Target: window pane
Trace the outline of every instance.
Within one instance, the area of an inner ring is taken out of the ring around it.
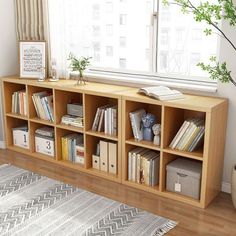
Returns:
[[[207,36],[203,32],[206,26],[202,23],[196,22],[193,18],[192,14],[187,15],[182,13],[180,10],[180,7],[172,4],[168,6],[164,6],[160,0],[160,7],[158,37],[158,56],[157,60],[158,66],[158,72],[168,74],[188,76],[207,76],[196,64],[201,61],[208,61],[209,57],[216,54],[217,48],[217,35]],[[199,4],[199,1],[196,2]]]
[[[60,64],[65,66],[67,58],[70,52],[78,56],[92,56],[92,66],[103,69],[106,68],[136,71],[150,72],[152,61],[151,51],[152,39],[151,34],[153,29],[151,26],[151,16],[153,12],[153,4],[154,0],[144,0],[140,1],[132,0],[95,0],[91,1],[83,0],[49,0],[50,27],[52,56],[58,58]]]

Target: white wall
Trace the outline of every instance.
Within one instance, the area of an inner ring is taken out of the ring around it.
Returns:
[[[17,70],[18,63],[17,60],[17,51],[16,36],[15,29],[14,6],[14,0],[0,0],[0,77],[2,77],[8,75],[12,75],[16,74]],[[2,118],[2,106],[1,106],[0,107],[0,142],[4,139]],[[1,105],[1,99],[2,96],[0,96],[0,105]],[[2,91],[0,90],[1,91],[1,95],[2,95]]]
[[[18,65],[16,39],[15,31],[14,14],[14,0],[0,0],[0,63],[0,76],[4,76],[14,74],[16,74]],[[235,144],[236,136],[236,87],[230,84],[220,84],[218,90],[217,95],[229,98],[229,107],[228,122],[226,143],[225,150],[225,161],[224,168],[223,181],[230,184],[230,179],[231,171],[233,164],[236,164],[236,142]],[[221,46],[221,60],[227,60],[229,68],[232,70],[232,75],[236,80],[236,52],[233,51],[223,39]],[[236,45],[236,27],[229,27],[225,22],[222,27],[234,42]],[[3,140],[1,107],[0,105],[0,141]],[[236,0],[234,0],[235,6],[236,4]],[[0,103],[1,106],[1,100]]]
[[[227,97],[229,100],[229,108],[227,128],[227,133],[225,151],[225,158],[224,165],[223,182],[231,182],[231,170],[233,165],[236,164],[236,87],[231,84],[220,84],[217,95],[224,97]],[[230,45],[225,40],[221,40],[221,46],[220,55],[221,61],[226,61],[229,68],[232,72],[232,76],[236,81],[236,53]],[[229,37],[236,46],[236,27],[230,27],[225,21],[223,24],[223,29]],[[233,1],[236,6],[236,0],[233,0]]]

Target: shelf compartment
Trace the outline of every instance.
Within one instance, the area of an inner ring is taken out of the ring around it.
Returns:
[[[119,114],[118,99],[114,98],[105,97],[101,96],[91,95],[85,94],[85,121],[86,119],[85,126],[85,130],[88,131],[92,129],[92,127],[95,117],[97,110],[97,108],[106,105],[116,106],[118,107],[117,118],[117,133],[119,132],[118,121]]]
[[[129,113],[135,111],[139,109],[146,109],[144,110],[148,113],[154,114],[156,118],[156,123],[161,124],[161,113],[162,107],[159,105],[150,104],[139,102],[126,100],[125,103],[125,110],[123,115],[125,119],[125,139],[128,140],[134,138],[133,132],[131,124],[130,117]],[[161,139],[162,141],[162,137],[161,135]]]
[[[123,170],[122,174],[123,174],[122,178],[124,182],[128,185],[141,189],[151,191],[151,192],[159,190],[160,179],[161,167],[161,162],[160,164],[161,156],[159,159],[159,169],[157,175],[158,173],[157,179],[158,177],[158,184],[154,186],[150,186],[146,184],[142,183],[139,183],[135,181],[129,180],[129,170],[132,169],[133,169],[133,162],[130,169],[129,166],[129,152],[136,148],[137,148],[137,146],[132,144],[125,144],[125,149],[123,154],[125,155],[125,161],[123,158]],[[150,151],[155,151],[155,153],[159,154],[161,153],[157,150],[154,150],[149,148],[143,147],[144,148]],[[138,173],[136,169],[135,171],[135,179],[137,178],[136,175]],[[137,169],[137,162],[135,166]],[[153,190],[148,190],[149,188]],[[132,175],[131,173],[131,177],[132,179]]]
[[[149,141],[144,140],[140,141],[136,141],[134,138],[130,138],[132,139],[126,140],[126,144],[130,144],[132,145],[146,148],[159,151],[161,150],[160,147],[161,146],[158,146]]]
[[[6,113],[6,116],[9,117],[20,119],[24,120],[28,120],[28,118],[29,117],[18,114],[10,113]]]
[[[90,173],[91,172],[93,175],[93,172],[96,176],[100,176],[109,179],[109,177],[113,178],[114,179],[119,179],[120,182],[120,179],[121,170],[119,162],[120,158],[119,142],[115,142],[117,145],[117,168],[117,174],[113,174],[108,172],[92,168],[92,155],[96,154],[97,146],[98,143],[102,140],[108,142],[114,142],[114,140],[107,139],[103,139],[103,138],[86,134],[86,167]],[[109,162],[109,156],[108,158],[108,164]]]
[[[34,93],[38,93],[41,92],[46,91],[51,94],[53,95],[53,89],[46,88],[44,87],[32,86],[28,86],[28,100],[30,115],[29,113],[29,118],[31,118],[35,119],[36,117],[41,120],[46,122],[50,122],[51,121],[40,119],[37,115],[36,110],[34,105],[32,97]],[[55,118],[55,109],[54,111],[54,120]]]
[[[72,103],[78,103],[83,105],[83,95],[82,93],[68,92],[70,91],[55,90],[55,101],[56,99],[55,108],[55,114],[57,114],[55,118],[56,122],[56,124],[61,124],[61,117],[67,114],[67,104]],[[84,120],[83,122],[85,122]]]
[[[59,162],[60,160],[60,163],[67,163],[72,165],[79,166],[82,168],[84,168],[86,165],[86,156],[84,156],[85,159],[85,164],[84,166],[80,164],[71,162],[72,161],[63,160],[62,157],[62,137],[63,137],[70,134],[78,134],[83,135],[84,145],[84,147],[86,147],[85,142],[85,138],[83,133],[79,132],[75,132],[75,130],[72,131],[67,129],[61,128],[56,127],[56,151],[57,149],[56,157]],[[84,155],[85,155],[86,151],[85,149],[84,151]]]
[[[29,125],[30,137],[30,142],[31,152],[34,153],[39,154],[39,156],[45,157],[47,158],[54,159],[56,158],[56,154],[55,139],[55,128],[54,131],[54,156],[47,155],[42,153],[38,153],[36,152],[35,141],[35,131],[40,128],[45,127],[45,126],[48,127],[52,128],[52,127],[47,125],[35,122],[30,121]]]
[[[115,141],[118,141],[118,137],[116,136],[105,134],[104,132],[100,132],[89,130],[90,131],[86,131],[86,134],[93,136],[102,138],[111,140]]]
[[[199,118],[204,120],[204,123],[206,118],[206,113],[197,111],[184,109],[169,107],[165,106],[164,109],[164,117],[165,123],[164,121],[163,136],[163,148],[165,148],[169,151],[169,146],[172,141],[184,122],[186,120],[190,118]],[[184,153],[182,154],[187,157],[190,156],[195,157],[203,157],[204,143],[199,148],[197,151],[190,152],[182,151],[175,149],[171,149],[172,150],[180,153]]]
[[[6,114],[8,113],[12,113],[12,97],[13,93],[22,90],[26,90],[26,85],[22,84],[13,83],[4,81],[3,83],[3,87],[5,104],[5,110]],[[26,93],[26,101],[27,99],[27,91]],[[27,110],[28,112],[28,108],[27,106]]]
[[[167,173],[167,165],[178,158],[185,159],[185,157],[179,155],[175,155],[170,153],[166,153],[164,152],[161,159],[161,191],[165,193],[166,194],[175,196],[179,196],[179,198],[185,199],[189,199],[193,201],[193,202],[200,203],[200,199],[195,199],[176,192],[169,191],[166,189]],[[201,189],[202,175],[201,173],[200,184],[199,194],[201,197]],[[199,163],[203,163],[201,161],[197,160],[193,160],[193,162]],[[175,200],[175,197],[174,198]]]
[[[13,117],[6,116],[6,127],[7,125],[6,134],[6,140],[8,148],[10,146],[11,146],[15,147],[13,143],[13,133],[12,129],[15,128],[22,126],[28,126],[29,129],[29,125],[27,120],[17,118]],[[16,147],[21,149],[19,150],[29,150],[27,149],[22,148],[18,147]],[[29,144],[30,146],[30,143]]]

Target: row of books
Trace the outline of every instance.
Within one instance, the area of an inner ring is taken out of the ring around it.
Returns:
[[[115,142],[108,142],[101,140],[100,141],[97,147],[97,151],[96,155],[92,155],[92,168],[111,173],[112,174],[117,174],[117,143]]]
[[[45,120],[54,121],[53,101],[53,96],[52,94],[47,92],[48,91],[42,91],[44,92],[34,93],[32,96],[32,98],[36,112],[38,117]]]
[[[131,124],[134,138],[138,141],[141,141],[143,138],[143,134],[141,122],[142,116],[146,114],[146,111],[143,109],[139,109],[135,111],[129,113],[130,119]]]
[[[106,132],[104,133],[106,134],[113,135],[117,135],[117,106],[105,105],[106,106],[98,107],[97,109],[93,123],[92,127],[92,131]]]
[[[132,150],[128,153],[128,180],[131,181],[142,184],[145,184],[149,186],[154,186],[158,184],[159,176],[160,154],[149,149],[143,148],[139,148],[139,147]]]
[[[67,115],[62,116],[61,120],[61,124],[69,125],[78,127],[82,127],[84,126],[83,123],[83,117],[80,117],[67,114]]]
[[[185,120],[181,127],[170,144],[169,146],[170,148],[179,150],[183,151],[187,151],[191,152],[197,149],[203,142],[205,130],[204,121],[203,119],[195,118],[197,119],[192,118],[192,119]]]
[[[65,136],[61,138],[62,144],[62,160],[69,161],[70,161],[73,163],[77,163],[83,165],[84,165],[85,161],[84,152],[83,135],[82,134],[78,134],[74,133]]]
[[[22,116],[27,116],[27,108],[26,95],[26,91],[24,90],[20,90],[22,91],[17,91],[12,94],[12,113],[17,114],[24,115]]]

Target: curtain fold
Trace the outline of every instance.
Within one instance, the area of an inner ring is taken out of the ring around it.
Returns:
[[[43,40],[48,41],[48,35],[47,18],[48,20],[47,13],[48,15],[47,8],[47,0],[15,0],[15,6],[16,26],[17,36],[18,40]]]

